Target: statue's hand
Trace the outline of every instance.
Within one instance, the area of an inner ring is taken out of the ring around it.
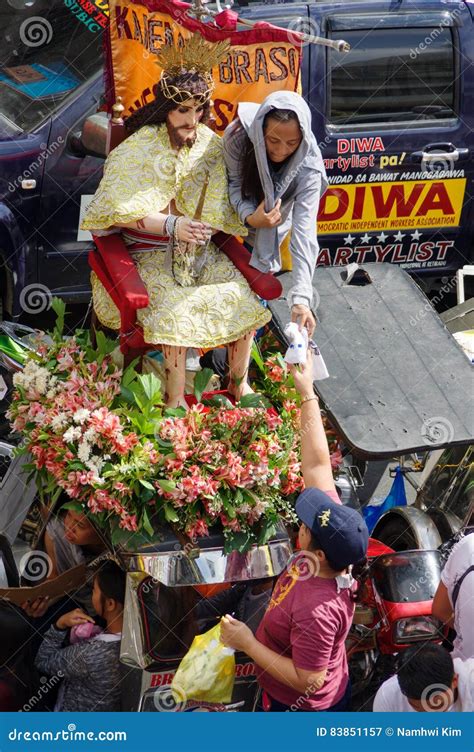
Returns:
[[[178,238],[181,242],[204,244],[210,239],[212,232],[211,225],[183,216],[177,219],[176,233]]]

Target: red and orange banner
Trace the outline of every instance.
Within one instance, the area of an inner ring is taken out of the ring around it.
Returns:
[[[216,18],[217,25],[202,23],[187,15],[191,5],[183,2],[167,0],[109,0],[110,20],[107,42],[108,103],[109,111],[119,95],[125,108],[125,117],[154,98],[161,71],[156,61],[156,54],[164,44],[177,44],[198,31],[210,43],[230,38],[231,50],[213,72],[216,87],[213,94],[215,126],[217,132],[222,133],[235,116],[238,103],[243,101],[260,102],[270,93],[280,90],[297,91],[301,58],[301,46],[291,33],[267,23],[260,23],[248,31],[236,31],[237,15],[231,11],[225,11]]]

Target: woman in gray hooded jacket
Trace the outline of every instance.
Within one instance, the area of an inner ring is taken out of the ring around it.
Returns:
[[[312,282],[319,250],[316,221],[320,198],[328,185],[321,153],[311,129],[311,114],[308,106],[299,94],[284,91],[270,94],[261,105],[250,103],[241,103],[238,108],[238,117],[227,128],[224,135],[224,149],[229,181],[229,201],[250,230],[246,241],[252,248],[251,266],[263,272],[275,272],[281,269],[280,245],[291,227],[290,251],[292,260],[292,286],[288,294],[288,302],[291,309],[291,318],[307,328],[310,336],[314,330],[315,322],[311,309],[313,298]]]

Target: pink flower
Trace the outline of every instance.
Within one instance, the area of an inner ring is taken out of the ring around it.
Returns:
[[[90,415],[89,425],[101,434],[110,438],[113,438],[115,433],[119,432],[121,428],[120,420],[118,416],[111,412],[105,407],[101,407],[93,412],[91,416]]]
[[[138,531],[138,526],[136,516],[135,514],[131,514],[124,513],[121,517],[119,524],[120,528],[133,532]]]
[[[203,519],[199,518],[192,524],[188,524],[186,527],[186,533],[191,540],[193,540],[199,537],[204,537],[209,535],[208,525]]]
[[[266,422],[269,429],[273,431],[282,425],[283,421],[276,411],[272,408],[266,412]]]

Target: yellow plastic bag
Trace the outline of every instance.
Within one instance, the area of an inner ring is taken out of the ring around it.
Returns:
[[[203,634],[195,637],[188,652],[182,660],[173,679],[171,687],[175,701],[181,703],[189,699],[220,703],[230,703],[232,696],[235,674],[235,663],[234,650],[226,647],[220,640],[220,622],[215,627]]]

